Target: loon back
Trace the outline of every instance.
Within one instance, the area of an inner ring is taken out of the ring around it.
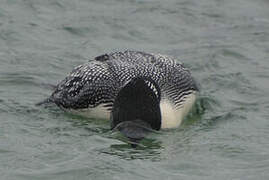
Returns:
[[[198,91],[197,87],[189,71],[178,61],[170,57],[158,54],[153,54],[135,51],[127,51],[123,52],[118,52],[102,55],[97,57],[93,60],[76,67],[64,80],[59,83],[49,99],[62,108],[66,110],[83,114],[90,117],[109,118],[116,98],[123,87],[135,78],[141,77],[152,80],[160,90],[160,100],[161,128],[172,128],[180,125],[182,119],[190,109],[195,99],[195,92]]]

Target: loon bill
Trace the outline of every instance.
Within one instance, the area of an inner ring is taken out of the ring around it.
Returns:
[[[116,52],[99,56],[93,60],[78,66],[63,80],[57,85],[54,91],[47,101],[53,102],[64,110],[68,111],[89,117],[111,119],[111,128],[118,128],[123,134],[131,139],[142,139],[146,133],[151,130],[158,130],[162,128],[174,128],[179,126],[182,120],[194,104],[196,93],[198,89],[189,71],[178,61],[171,57],[158,54],[153,54],[135,51],[126,51],[122,52]]]

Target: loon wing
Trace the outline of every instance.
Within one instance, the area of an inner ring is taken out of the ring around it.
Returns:
[[[72,109],[77,109],[92,108],[102,103],[103,104],[111,105],[112,102],[116,93],[117,85],[115,80],[111,73],[107,64],[97,61],[93,61],[84,64],[77,67],[62,81],[58,85],[56,90],[52,93],[51,98],[57,105],[63,108]]]

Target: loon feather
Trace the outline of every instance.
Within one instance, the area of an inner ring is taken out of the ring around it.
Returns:
[[[194,80],[191,75],[189,70],[180,62],[174,58],[159,54],[154,54],[136,51],[129,51],[116,52],[99,56],[90,61],[78,66],[74,68],[68,76],[58,84],[49,99],[60,107],[68,111],[78,113],[88,117],[103,118],[108,119],[116,97],[122,87],[131,80],[137,77],[142,77],[151,78],[159,86],[161,93],[161,100],[160,105],[162,120],[161,128],[169,128],[179,126],[182,120],[191,107],[195,100],[195,96],[198,89]],[[156,94],[156,89],[149,82],[148,85]]]

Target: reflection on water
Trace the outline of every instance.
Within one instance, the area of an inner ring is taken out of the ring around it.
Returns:
[[[146,138],[148,139],[144,139],[141,143],[140,141],[139,145],[135,147],[137,148],[130,147],[132,146],[127,142],[121,142],[121,144],[114,144],[107,148],[103,149],[100,150],[100,153],[108,154],[111,155],[116,156],[123,159],[127,160],[131,160],[142,159],[140,160],[146,159],[154,161],[159,161],[161,158],[161,150],[164,148],[161,146],[161,142],[156,142],[156,140]]]

